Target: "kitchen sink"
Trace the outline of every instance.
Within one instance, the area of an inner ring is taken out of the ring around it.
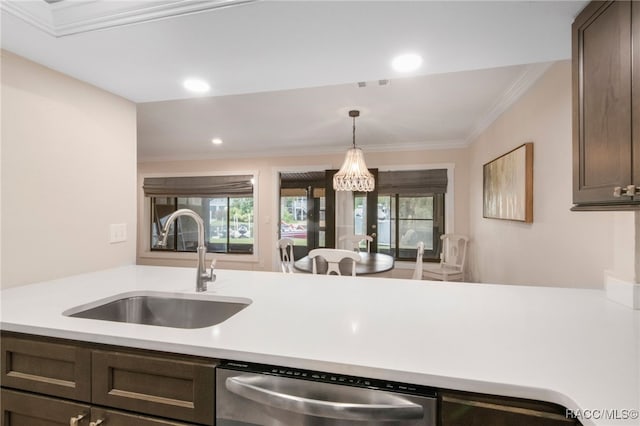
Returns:
[[[186,294],[143,291],[145,292],[133,292],[116,295],[112,297],[69,309],[62,314],[71,317],[140,324],[188,329],[201,328],[216,325],[228,319],[245,308],[251,303],[251,299]]]

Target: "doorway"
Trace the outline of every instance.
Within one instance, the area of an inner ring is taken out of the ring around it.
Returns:
[[[326,247],[327,241],[325,171],[315,172],[280,172],[280,223],[279,238],[291,238],[294,242],[294,258],[298,259],[307,255],[310,250],[317,248]]]

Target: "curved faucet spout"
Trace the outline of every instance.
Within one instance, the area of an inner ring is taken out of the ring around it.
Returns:
[[[195,212],[189,209],[179,209],[171,214],[167,219],[161,232],[159,245],[166,246],[168,236],[168,232],[171,225],[178,217],[187,216],[195,220],[198,228],[198,244],[197,251],[198,257],[196,289],[197,292],[202,292],[207,290],[207,283],[215,280],[215,277],[213,269],[213,264],[210,272],[207,272],[205,265],[206,252],[204,223],[201,217]]]

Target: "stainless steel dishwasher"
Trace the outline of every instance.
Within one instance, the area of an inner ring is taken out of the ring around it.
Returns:
[[[239,362],[225,361],[216,369],[216,426],[260,425],[265,426],[332,426],[355,425],[406,426],[436,426],[437,396],[435,390],[422,386],[313,371]]]

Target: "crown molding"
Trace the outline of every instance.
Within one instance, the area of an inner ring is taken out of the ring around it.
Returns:
[[[138,162],[142,163],[151,162],[183,161],[202,160],[228,159],[251,158],[292,157],[307,157],[315,155],[343,155],[346,151],[347,147],[324,147],[320,146],[310,147],[304,147],[277,148],[269,149],[268,151],[254,150],[237,151],[227,152],[219,151],[208,154],[188,154],[184,155],[178,154],[166,156],[154,156],[148,157],[139,155]],[[392,144],[384,146],[358,146],[363,149],[365,157],[368,153],[381,152],[398,152],[432,150],[451,149],[462,149],[467,147],[468,143],[464,140],[448,140],[444,141],[428,141],[416,143],[412,143]]]
[[[85,0],[81,1],[62,1],[50,3],[46,1],[36,1],[4,0],[0,3],[0,9],[13,15],[55,37],[61,37],[75,34],[144,22],[188,14],[197,13],[219,8],[251,3],[258,0],[165,0],[152,2],[143,0],[127,1]]]
[[[522,96],[551,66],[554,62],[547,62],[545,63],[537,63],[528,65],[511,86],[507,88],[500,97],[489,110],[486,115],[476,122],[476,124],[472,131],[466,138],[466,146],[470,145],[476,139],[504,112]]]

